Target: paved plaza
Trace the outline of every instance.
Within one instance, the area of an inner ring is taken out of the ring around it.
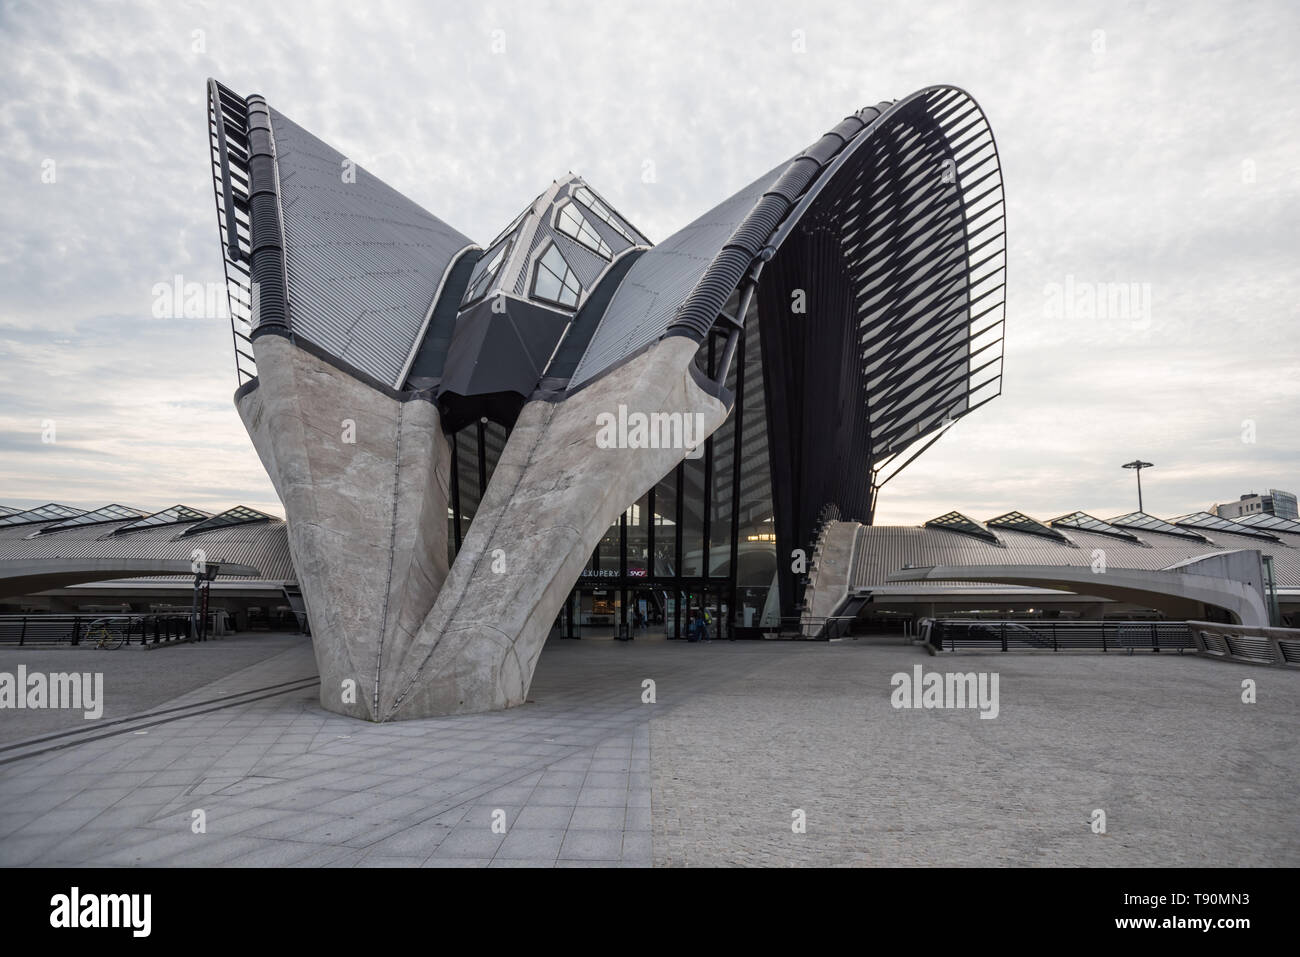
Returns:
[[[97,723],[50,712],[23,714],[22,734],[4,733],[19,712],[0,711],[0,865],[357,866],[1008,865],[1295,865],[1300,863],[1300,827],[1293,809],[1300,762],[1294,732],[1300,701],[1300,673],[1178,656],[965,654],[937,659],[895,637],[830,643],[549,642],[526,705],[506,712],[374,725],[322,711],[309,640],[287,636],[248,636],[201,646],[97,653],[74,649],[0,649],[0,671],[103,668],[108,707]],[[981,719],[976,710],[895,710],[890,677],[918,665],[929,671],[998,672],[1000,700],[997,719]],[[1242,703],[1242,680],[1256,681],[1258,702]],[[1093,811],[1105,811],[1106,833],[1093,833]],[[159,669],[150,682],[130,678],[137,668]],[[791,829],[799,811],[807,830]]]

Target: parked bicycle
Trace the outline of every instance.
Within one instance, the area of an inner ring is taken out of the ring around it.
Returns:
[[[87,627],[86,638],[93,641],[95,649],[115,650],[126,643],[130,629],[140,619],[124,619],[102,618],[91,622]]]

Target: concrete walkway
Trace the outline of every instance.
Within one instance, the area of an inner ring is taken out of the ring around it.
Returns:
[[[551,642],[543,653],[528,705],[507,712],[374,725],[330,714],[317,706],[312,656],[306,641],[161,705],[181,710],[0,751],[0,834],[0,865],[565,866],[884,864],[1294,865],[1300,862],[1300,828],[1293,810],[1300,759],[1292,732],[1300,705],[1300,674],[1176,656],[977,656],[937,660],[893,639],[889,643]],[[928,669],[1000,672],[1000,717],[982,721],[974,711],[894,710],[889,676],[918,664]],[[1247,677],[1258,683],[1259,703],[1241,704],[1239,684]],[[1093,834],[1088,823],[1095,807],[1107,811],[1107,834]],[[807,832],[795,835],[789,826],[795,809],[806,812]],[[645,679],[654,680],[655,704],[642,703]],[[195,811],[202,811],[207,831],[195,834]]]

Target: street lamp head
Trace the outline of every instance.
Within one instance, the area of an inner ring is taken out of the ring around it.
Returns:
[[[1149,467],[1153,467],[1153,463],[1143,461],[1139,459],[1132,462],[1123,464],[1123,467],[1127,469],[1140,469]]]

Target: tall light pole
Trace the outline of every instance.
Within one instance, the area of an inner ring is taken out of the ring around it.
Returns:
[[[1124,464],[1122,467],[1126,469],[1132,469],[1136,471],[1139,506],[1139,512],[1143,512],[1142,495],[1141,488],[1140,473],[1143,468],[1153,467],[1152,463],[1137,459],[1132,462]]]

